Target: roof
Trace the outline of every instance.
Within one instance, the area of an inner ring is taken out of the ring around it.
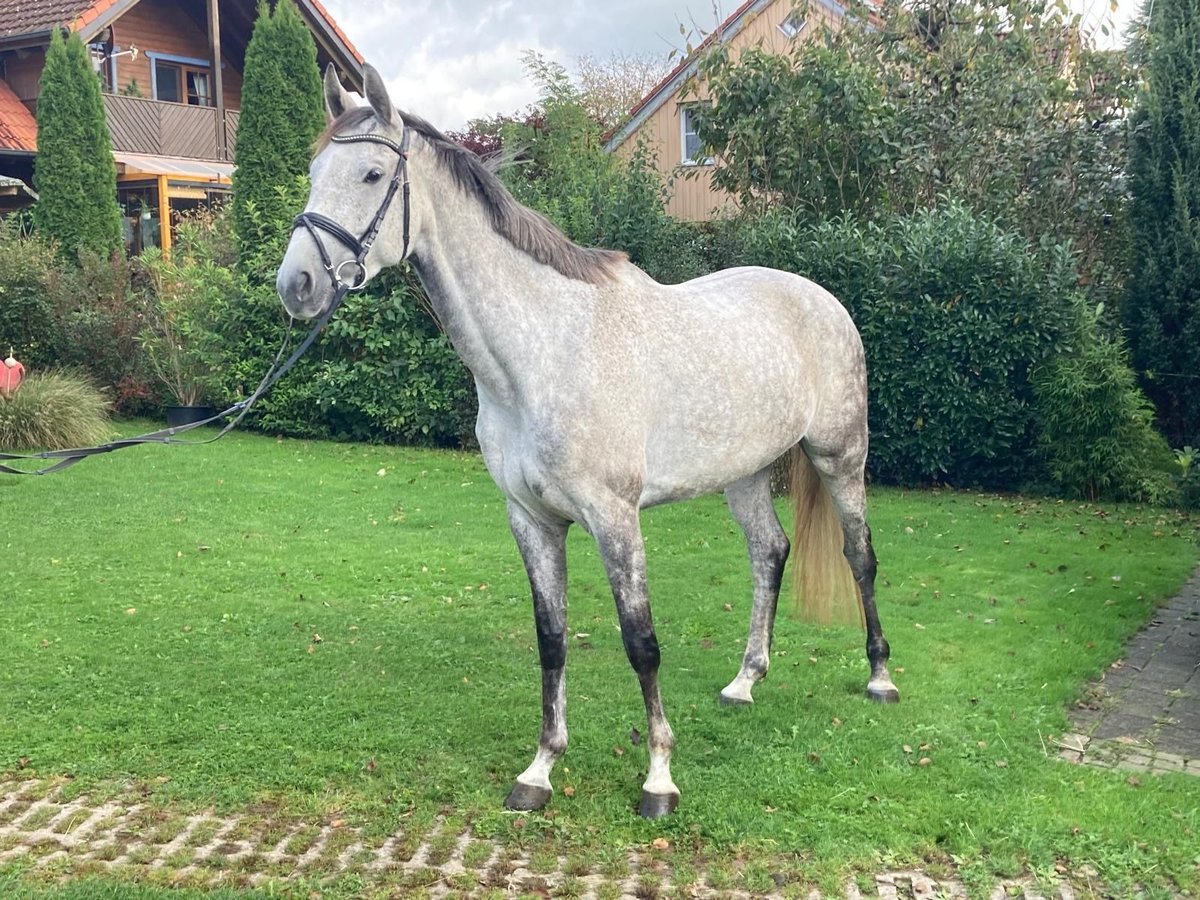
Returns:
[[[0,0],[0,41],[24,37],[36,37],[48,34],[53,27],[68,23],[72,31],[80,32],[86,40],[136,4],[137,0]],[[328,30],[338,38],[357,62],[362,65],[363,57],[319,0],[306,0],[306,4],[322,19]]]
[[[17,151],[35,153],[37,148],[36,142],[37,128],[35,117],[5,82],[0,81],[0,150]]]
[[[358,50],[338,25],[319,0],[309,0],[314,9],[323,17],[330,28],[339,38],[345,45],[357,61],[361,64],[365,62],[364,58]]]
[[[73,22],[92,6],[108,5],[114,0],[28,0],[0,0],[0,38],[8,38],[22,35],[44,33],[56,25],[68,22]]]
[[[703,51],[714,42],[731,40],[776,0],[746,0],[712,32],[630,110],[629,117],[623,125],[614,131],[605,145],[606,151],[611,152],[618,148],[627,139],[695,74]],[[846,8],[837,0],[817,0],[838,17],[846,15]]]
[[[120,175],[164,175],[196,181],[227,183],[231,180],[234,168],[232,163],[219,162],[186,158],[122,152],[114,152],[113,156]]]

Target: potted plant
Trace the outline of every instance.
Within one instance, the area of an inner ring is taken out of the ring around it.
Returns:
[[[215,260],[205,236],[212,224],[195,217],[180,224],[176,246],[169,255],[156,248],[145,250],[138,260],[146,278],[143,299],[143,326],[139,341],[155,374],[161,383],[169,401],[166,407],[168,425],[179,425],[201,420],[215,414],[210,405],[217,389],[216,367],[220,358],[220,340],[215,327],[220,315],[227,308],[233,283],[233,274]]]

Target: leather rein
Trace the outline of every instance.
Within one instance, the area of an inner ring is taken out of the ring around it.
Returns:
[[[0,474],[23,475],[44,475],[64,470],[87,458],[146,443],[202,445],[215,442],[235,428],[249,411],[252,405],[289,371],[313,343],[350,291],[362,289],[367,281],[366,258],[379,233],[387,213],[397,193],[401,191],[403,202],[403,248],[401,258],[407,258],[410,241],[410,190],[407,167],[410,130],[406,126],[400,143],[375,133],[336,135],[329,140],[334,143],[377,143],[389,147],[398,155],[397,165],[386,194],[374,217],[361,236],[356,237],[337,222],[319,213],[303,212],[294,219],[292,229],[304,227],[313,238],[325,269],[336,291],[331,303],[316,321],[304,339],[280,366],[293,332],[290,326],[269,370],[252,394],[225,410],[203,420],[89,447],[46,451],[34,454],[12,454],[0,452],[0,460],[57,460],[53,464],[37,470],[27,470],[0,463]],[[235,416],[216,436],[203,440],[179,440],[177,435],[231,416]],[[335,266],[320,235],[320,231],[326,232],[352,251],[355,256]],[[348,283],[342,277],[342,269],[352,263],[357,267],[354,280]]]

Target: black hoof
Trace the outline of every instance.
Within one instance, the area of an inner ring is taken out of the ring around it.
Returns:
[[[877,703],[886,704],[892,704],[900,702],[900,696],[898,690],[894,688],[881,690],[871,689],[867,689],[867,695],[869,699]]]
[[[514,785],[505,801],[505,807],[510,810],[517,811],[533,811],[542,809],[549,801],[552,795],[552,789],[543,787],[528,785],[518,781]]]
[[[647,819],[657,819],[669,814],[675,810],[679,801],[679,794],[655,794],[643,791],[638,811],[641,817]]]

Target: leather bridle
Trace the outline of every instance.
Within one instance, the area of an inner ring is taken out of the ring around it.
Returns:
[[[407,166],[410,129],[405,128],[399,144],[385,136],[371,132],[333,136],[330,142],[343,144],[369,142],[387,146],[397,154],[396,168],[383,200],[375,215],[361,236],[356,237],[339,223],[319,213],[303,212],[293,220],[293,230],[304,226],[316,245],[324,267],[335,289],[359,290],[367,281],[366,258],[382,226],[387,213],[398,191],[402,191],[403,205],[403,245],[401,260],[407,256],[410,242],[410,186],[407,174]],[[334,266],[330,255],[318,231],[326,232],[352,251],[355,256]],[[349,264],[355,265],[357,272],[354,280],[348,283],[342,279],[342,269]]]
[[[331,303],[316,321],[309,333],[283,364],[279,365],[292,336],[290,328],[269,370],[252,394],[224,411],[200,421],[119,440],[92,447],[47,451],[35,454],[12,454],[0,452],[0,460],[57,460],[54,464],[37,470],[26,470],[0,463],[0,473],[18,475],[43,475],[64,470],[86,458],[145,443],[175,443],[204,444],[218,440],[234,428],[261,396],[291,369],[320,333],[349,292],[363,288],[367,281],[366,258],[377,237],[397,192],[401,192],[403,204],[403,246],[401,258],[407,258],[410,242],[410,189],[407,172],[410,129],[405,128],[399,144],[383,135],[372,133],[336,135],[330,139],[335,143],[371,142],[384,145],[396,152],[398,158],[395,171],[380,207],[362,235],[357,238],[337,222],[319,213],[305,212],[293,219],[293,230],[303,226],[313,238],[325,269],[335,290]],[[200,441],[179,441],[178,435],[235,414],[234,418],[214,437]],[[320,236],[320,230],[328,233],[356,254],[335,266]],[[357,270],[354,280],[348,283],[341,278],[342,269],[353,262]]]

